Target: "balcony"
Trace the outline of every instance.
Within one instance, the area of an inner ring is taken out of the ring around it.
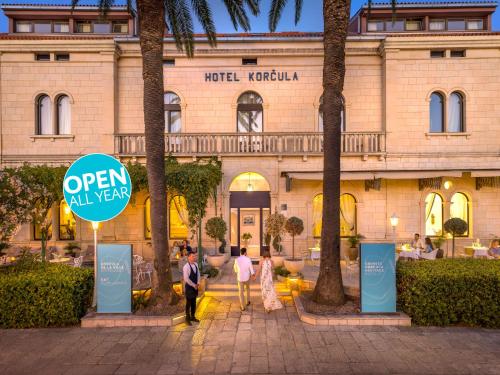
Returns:
[[[210,156],[214,155],[239,156],[271,155],[284,156],[322,155],[323,150],[323,133],[316,132],[300,133],[282,133],[211,133],[207,134],[191,133],[175,133],[165,134],[165,153],[177,156]],[[341,141],[342,155],[382,155],[385,151],[385,134],[380,132],[343,132]],[[115,154],[122,156],[145,156],[145,134],[120,134],[115,136]]]

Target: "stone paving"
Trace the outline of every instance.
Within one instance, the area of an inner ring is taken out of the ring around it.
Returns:
[[[236,298],[212,299],[199,325],[187,326],[183,324],[169,328],[124,328],[82,329],[77,327],[60,329],[0,330],[0,374],[189,374],[193,373],[208,374],[266,374],[444,374],[500,374],[500,331],[460,328],[326,327],[308,325],[299,321],[289,298],[284,298],[286,308],[267,315],[256,299],[248,311],[241,313]]]

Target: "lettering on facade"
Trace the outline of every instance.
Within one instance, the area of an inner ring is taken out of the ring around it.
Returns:
[[[247,77],[248,81],[252,82],[287,81],[299,81],[298,72],[282,72],[274,70],[268,71],[248,72]],[[205,82],[240,82],[240,77],[237,72],[204,72]]]

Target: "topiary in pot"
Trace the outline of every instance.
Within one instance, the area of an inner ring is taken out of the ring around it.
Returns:
[[[292,260],[296,260],[295,256],[295,252],[294,241],[295,236],[299,235],[303,232],[304,228],[304,226],[303,222],[300,218],[296,217],[291,217],[286,221],[285,225],[285,229],[292,237],[292,253],[293,255]]]
[[[463,220],[459,218],[451,218],[444,223],[444,230],[452,235],[452,258],[454,258],[455,250],[455,237],[463,235],[468,229],[468,223]]]
[[[225,236],[227,232],[227,226],[224,220],[220,217],[213,217],[206,222],[205,229],[207,235],[214,240],[215,244],[215,248],[217,248],[217,240],[221,241],[221,245],[219,249],[220,254],[225,252],[225,244],[226,246]]]
[[[265,222],[265,231],[273,238],[272,245],[275,251],[280,254],[282,250],[281,240],[282,236],[285,232],[285,227],[286,219],[284,215],[277,212],[277,208],[273,214],[269,215]]]

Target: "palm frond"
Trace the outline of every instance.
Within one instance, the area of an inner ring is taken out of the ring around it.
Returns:
[[[241,0],[223,0],[232,22],[235,29],[238,29],[239,25],[245,31],[250,31],[250,25],[249,20],[244,8],[243,1]]]
[[[271,32],[274,32],[276,29],[282,14],[282,12],[288,0],[273,0],[271,6],[269,13],[269,28]]]
[[[303,0],[295,0],[295,25],[297,25],[300,20],[301,14],[302,12]]]
[[[192,57],[194,52],[193,29],[193,24],[190,9],[184,0],[164,0],[165,12],[165,16],[168,30],[172,33],[177,47],[180,51],[185,51],[188,57]]]
[[[114,0],[99,0],[99,9],[100,17],[105,17],[107,14],[109,10],[114,3]]]
[[[206,0],[191,0],[193,10],[196,16],[204,29],[208,39],[210,46],[216,46],[216,32],[210,8]]]
[[[261,0],[245,0],[245,2],[250,9],[252,13],[254,16],[258,16],[260,14],[259,1]]]

